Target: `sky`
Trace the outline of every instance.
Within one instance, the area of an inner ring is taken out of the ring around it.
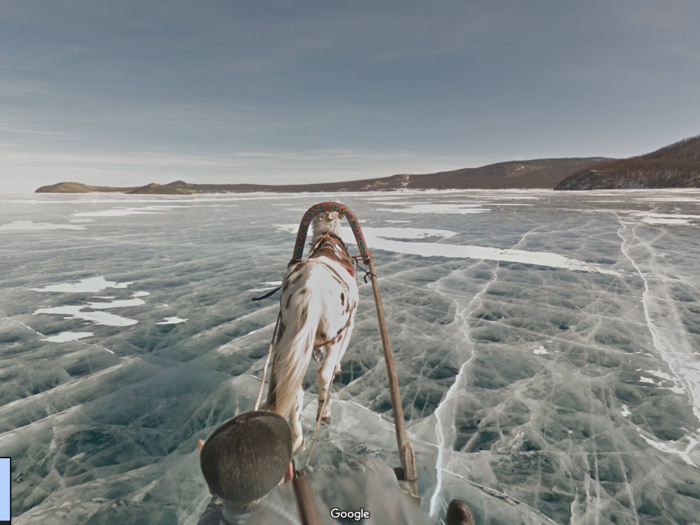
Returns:
[[[600,156],[620,158],[641,154],[700,133],[700,0],[589,0],[578,2],[555,0],[322,1],[250,0],[0,0],[0,193],[31,192],[42,185],[68,180],[96,185],[131,186],[159,182],[291,184],[361,179],[404,173],[427,173],[519,159]]]

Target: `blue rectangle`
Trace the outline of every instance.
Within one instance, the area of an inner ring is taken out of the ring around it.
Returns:
[[[11,458],[0,458],[0,523],[3,522],[10,523],[10,494]]]

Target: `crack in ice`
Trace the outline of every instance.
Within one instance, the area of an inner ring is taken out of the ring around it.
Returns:
[[[647,327],[652,337],[652,344],[662,358],[667,364],[671,372],[683,389],[689,400],[696,419],[700,422],[700,375],[694,372],[700,371],[700,363],[688,363],[688,358],[694,355],[694,351],[687,339],[683,323],[677,317],[678,312],[674,308],[665,316],[671,324],[665,328],[654,323],[654,298],[658,303],[663,301],[666,305],[673,305],[673,302],[663,297],[654,297],[649,284],[647,277],[635,260],[631,256],[629,251],[633,241],[637,240],[643,247],[649,248],[649,245],[640,242],[635,232],[637,225],[633,226],[631,230],[632,240],[625,239],[623,232],[627,230],[627,225],[617,216],[618,221],[621,226],[617,233],[622,240],[621,252],[627,258],[643,281],[642,306]],[[691,461],[694,467],[699,466],[690,459],[689,453],[700,441],[694,436],[688,435],[690,445],[682,451],[666,446],[663,449],[653,445],[656,449],[675,454],[685,460]],[[664,291],[668,290],[664,285]]]
[[[438,452],[436,462],[436,485],[430,501],[429,514],[432,518],[435,516],[437,500],[442,487],[442,478],[444,449],[445,441],[442,429],[441,411],[446,406],[447,402],[455,396],[461,384],[462,377],[468,365],[474,357],[474,353],[472,349],[472,355],[461,366],[458,374],[448,391],[435,410],[434,413],[436,420],[436,432],[438,440],[437,447]],[[468,313],[472,311],[474,306],[481,303],[481,297],[498,278],[498,265],[491,280],[483,286],[481,290],[477,292],[468,305],[455,313],[455,320],[461,319],[463,324],[462,329],[466,340],[473,347],[470,336],[470,328],[467,319]],[[437,286],[436,291],[440,292]]]
[[[477,488],[489,495],[496,498],[501,499],[514,506],[519,505],[526,507],[543,518],[548,522],[555,524],[557,523],[540,511],[523,502],[512,497],[506,493],[474,482],[458,474],[444,468],[445,472],[460,479]]]

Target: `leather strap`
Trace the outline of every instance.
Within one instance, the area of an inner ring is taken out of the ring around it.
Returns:
[[[308,259],[324,256],[339,263],[344,266],[351,276],[354,276],[354,271],[352,267],[352,257],[350,256],[344,243],[336,234],[327,233],[320,237],[312,249]]]

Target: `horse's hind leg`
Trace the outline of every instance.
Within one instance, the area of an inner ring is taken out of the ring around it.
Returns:
[[[295,404],[290,416],[292,435],[292,454],[296,455],[304,448],[305,442],[301,420],[303,405],[304,390],[301,386],[298,390]]]
[[[323,406],[326,396],[330,394],[329,389],[335,375],[340,373],[341,367],[340,362],[347,348],[350,338],[349,336],[352,329],[352,324],[347,331],[345,330],[339,341],[331,345],[326,345],[326,356],[324,361],[317,374],[317,381],[319,393],[318,397],[317,422],[319,418],[326,423],[331,423],[331,412],[330,408],[331,402],[330,397],[325,404],[325,409]]]
[[[329,399],[324,410],[323,405],[328,393],[329,386],[333,378],[334,366],[337,359],[338,342],[334,345],[326,345],[326,357],[317,373],[318,397],[317,421],[321,418],[323,422],[330,423],[330,399]]]

